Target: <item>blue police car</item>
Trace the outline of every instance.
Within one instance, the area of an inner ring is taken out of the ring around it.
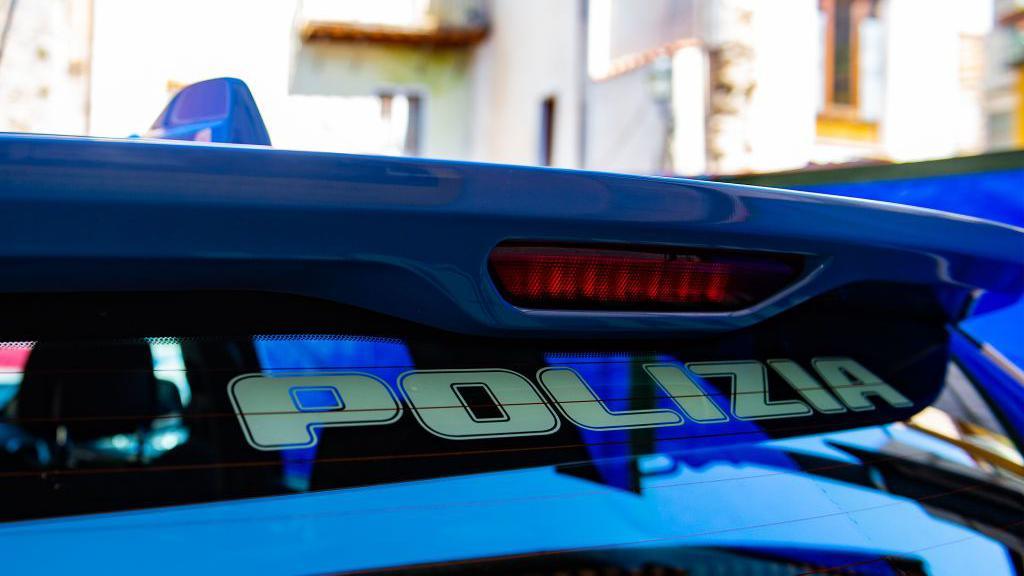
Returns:
[[[1024,373],[997,350],[973,339],[959,327],[980,297],[1011,304],[1024,289],[1024,230],[1008,225],[898,204],[712,182],[415,159],[274,150],[249,91],[239,80],[217,79],[187,87],[167,106],[146,138],[121,140],[5,134],[0,137],[0,562],[3,573],[65,573],[758,574],[1021,574],[1024,567]]]

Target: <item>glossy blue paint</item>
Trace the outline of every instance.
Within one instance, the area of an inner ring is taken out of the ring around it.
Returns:
[[[343,400],[335,389],[331,387],[303,387],[299,388],[292,388],[289,390],[295,409],[301,412],[317,412],[339,410],[344,409],[345,405]]]
[[[177,93],[144,136],[148,138],[242,144],[271,145],[270,139],[255,102],[246,84],[240,80],[232,78],[217,78],[189,85]]]
[[[1003,367],[993,362],[991,358],[985,355],[980,344],[974,341],[962,332],[957,330],[951,330],[950,339],[950,349],[955,358],[979,381],[988,400],[1006,430],[1007,435],[1019,445],[1024,445],[1024,391],[1023,383],[1011,374]],[[1020,330],[1024,324],[1018,324],[1009,330]]]
[[[814,194],[691,181],[451,162],[311,153],[227,145],[0,135],[0,290],[10,292],[116,290],[257,289],[325,298],[460,332],[503,334],[638,334],[721,331],[749,325],[832,288],[859,281],[910,282],[957,294],[977,289],[1015,295],[1024,284],[1024,233],[1018,228],[910,207]],[[297,495],[0,525],[0,545],[9,571],[64,572],[80,569],[82,559],[103,554],[106,572],[182,572],[202,558],[204,571],[321,572],[582,547],[685,545],[834,549],[833,557],[908,555],[925,559],[932,574],[1013,573],[1002,546],[978,532],[932,515],[917,502],[863,486],[811,474],[794,464],[793,451],[857,465],[857,459],[835,447],[841,443],[874,451],[893,443],[922,450],[945,462],[972,465],[955,448],[897,425],[736,446],[672,442],[655,434],[652,441],[665,453],[641,457],[633,468],[629,453],[593,453],[608,486],[543,467]],[[734,314],[540,313],[515,309],[500,298],[486,274],[487,255],[494,244],[510,239],[658,244],[805,253],[812,265],[804,282],[761,308]],[[285,342],[256,338],[254,347],[267,373],[279,373],[310,366],[343,368],[378,363],[399,372],[413,364],[400,342],[333,341],[300,349]],[[312,449],[284,451],[280,457],[295,489],[309,488]]]
[[[303,152],[227,145],[13,135],[0,135],[0,260],[0,290],[14,292],[124,290],[233,289],[276,291],[329,299],[455,331],[500,334],[648,334],[680,331],[723,331],[748,326],[815,295],[849,283],[869,280],[926,284],[952,295],[975,289],[1016,294],[1024,283],[1024,233],[1018,228],[917,208],[803,192],[789,192],[718,183],[470,163]],[[763,305],[742,312],[715,314],[546,312],[520,310],[506,303],[496,291],[485,268],[490,248],[508,239],[656,244],[806,253],[810,269],[803,281]],[[952,318],[958,298],[950,298]]]
[[[544,551],[669,546],[719,546],[830,551],[829,558],[903,556],[924,560],[929,574],[1013,574],[1013,567],[1002,546],[983,534],[929,513],[917,502],[880,491],[794,470],[785,464],[784,449],[830,457],[836,444],[875,450],[896,440],[911,447],[924,435],[884,427],[773,442],[728,450],[708,449],[685,456],[659,454],[642,458],[673,461],[674,467],[638,477],[639,491],[634,493],[576,478],[547,467],[318,493],[0,525],[0,549],[19,552],[5,555],[5,568],[12,572],[52,573],[74,571],[84,559],[102,554],[105,573],[136,573],[142,565],[148,573],[225,572],[321,573]]]
[[[1020,227],[1024,225],[1024,167],[1018,169],[981,171],[925,177],[798,185],[797,189],[835,195],[892,202],[946,211],[1001,222]],[[1019,367],[1024,365],[1024,297],[1021,293],[1011,294],[985,294],[979,299],[971,317],[961,325],[972,337],[996,348]],[[1017,253],[1018,261],[1024,262],[1024,250]]]
[[[264,373],[270,375],[301,373],[308,370],[321,370],[325,367],[343,371],[364,369],[368,366],[380,366],[387,367],[376,372],[389,381],[394,381],[401,372],[415,367],[408,349],[402,342],[360,338],[320,340],[303,340],[295,341],[258,337],[252,342]],[[292,490],[309,491],[318,445],[309,447],[285,450],[280,452],[285,475],[285,482]]]
[[[1024,224],[1024,167],[1013,170],[984,171],[917,178],[910,178],[856,182],[843,182],[796,186],[797,189],[836,195],[892,202],[946,211],[1009,224],[1020,227]]]
[[[983,342],[993,347],[1018,367],[1024,367],[1024,301],[1024,295],[1019,295],[1017,300],[1002,308],[995,309],[991,298],[982,300],[979,304],[987,304],[986,308],[994,308],[981,312],[976,309],[973,315],[961,323],[961,327],[976,340]]]

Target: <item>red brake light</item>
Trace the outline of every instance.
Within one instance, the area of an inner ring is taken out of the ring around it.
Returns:
[[[732,251],[616,248],[508,244],[496,247],[489,260],[492,275],[503,296],[514,305],[534,309],[650,311],[728,311],[744,309],[764,300],[793,282],[801,271],[801,258],[790,255],[749,253]]]

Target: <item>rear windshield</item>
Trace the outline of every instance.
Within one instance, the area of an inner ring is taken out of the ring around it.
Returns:
[[[779,438],[807,438],[817,434],[905,420],[937,402],[950,364],[947,329],[937,303],[881,308],[868,289],[835,294],[808,303],[749,329],[714,335],[686,334],[664,339],[550,338],[502,338],[444,333],[363,311],[293,302],[287,306],[252,295],[200,299],[175,295],[112,296],[100,299],[25,300],[0,349],[0,518],[10,521],[449,479],[475,474],[540,469],[635,494],[652,478],[671,473],[682,463],[712,462],[735,448]]]
[[[333,331],[226,334],[66,337],[2,343],[3,381],[0,385],[3,434],[2,514],[7,520],[366,485],[533,466],[571,463],[583,470],[600,458],[726,445],[904,419],[933,402],[947,362],[943,324],[879,317],[826,316],[827,303],[739,333],[667,340],[495,339],[444,334],[365,313],[342,313]],[[612,471],[608,477],[627,486],[637,479],[624,471]],[[121,490],[106,491],[111,477],[127,479]]]

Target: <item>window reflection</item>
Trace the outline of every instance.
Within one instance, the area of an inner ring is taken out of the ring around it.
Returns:
[[[22,377],[23,369],[31,349],[31,344],[14,342],[12,343],[0,343],[0,410],[4,409],[17,393]]]
[[[292,338],[257,336],[253,340],[261,368],[266,375],[283,374],[314,370],[319,371],[342,370],[366,370],[373,367],[375,373],[392,381],[400,373],[412,367],[413,363],[409,350],[403,342],[374,339],[321,339],[300,337]],[[317,445],[310,447],[282,451],[283,484],[291,490],[306,491],[311,488],[315,460],[317,455]]]
[[[177,388],[183,408],[187,408],[190,404],[192,395],[187,376],[181,344],[177,340],[166,338],[151,338],[148,343],[153,357],[153,369],[158,378],[171,382]]]
[[[160,377],[151,347],[145,341],[132,344],[79,344],[41,343],[31,346],[5,348],[8,352],[4,357],[8,401],[4,413],[15,423],[4,426],[3,449],[36,466],[71,466],[91,462],[149,462],[187,441],[190,434],[181,419],[183,404],[179,384]],[[174,378],[186,389],[183,373]]]

